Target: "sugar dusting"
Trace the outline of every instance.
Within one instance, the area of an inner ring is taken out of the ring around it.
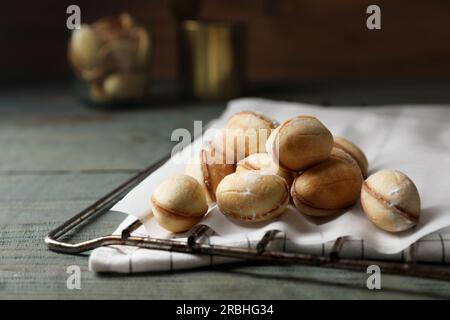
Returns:
[[[250,171],[248,171],[243,175],[243,179],[244,179],[246,184],[254,184],[258,183],[262,176],[261,175],[261,174]],[[248,187],[247,188],[248,190]]]
[[[395,221],[397,219],[397,215],[392,211],[391,210],[388,214],[388,219],[391,221]],[[392,207],[392,205],[389,206]]]
[[[389,190],[388,194],[391,196],[393,196],[399,193],[403,190],[401,189],[407,188],[411,183],[409,179],[403,179],[401,182],[396,185],[393,185]]]
[[[392,186],[394,187],[390,188],[389,193],[390,196],[392,196],[399,193],[401,189],[401,186],[399,185],[397,186]]]
[[[245,187],[245,190],[239,192],[239,194],[245,196],[243,197],[247,196],[251,196],[253,194],[251,190],[247,187],[246,189]]]

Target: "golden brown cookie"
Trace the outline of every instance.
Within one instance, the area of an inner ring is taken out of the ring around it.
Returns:
[[[355,160],[345,152],[334,147],[331,154],[328,159],[305,170],[295,179],[291,188],[291,195],[295,205],[300,212],[310,216],[324,217],[333,215],[342,212],[358,200],[363,180],[361,172]]]
[[[333,138],[330,132],[317,118],[309,116],[297,116],[284,122],[272,132],[266,144],[266,150],[272,158],[275,163],[288,170],[295,171],[301,171],[320,162],[325,160],[329,157],[333,144]]]
[[[394,232],[400,232],[413,227],[418,223],[420,214],[420,197],[417,188],[410,178],[400,171],[394,170],[381,170],[369,177],[363,184],[361,194],[361,203],[364,211],[370,220],[377,226],[385,231]]]
[[[253,171],[244,171],[229,175],[222,180],[217,189],[216,195],[218,207],[222,213],[233,218],[250,222],[258,222],[273,219],[279,216],[284,212],[289,201],[288,187],[284,179],[277,175],[263,175]]]
[[[235,172],[236,168],[235,164],[226,164],[222,155],[217,152],[213,147],[204,147],[197,155],[186,167],[185,174],[192,176],[200,183],[206,195],[208,203],[216,202],[216,190],[218,185],[225,176]]]
[[[208,208],[206,197],[202,188],[198,181],[192,177],[185,175],[178,175],[170,178],[161,183],[154,192],[151,198],[151,202],[153,206],[153,213],[156,220],[162,227],[171,232],[177,233],[187,231],[193,226],[200,221],[207,212]]]
[[[364,178],[366,178],[368,174],[368,161],[363,151],[351,141],[342,137],[336,137],[335,135],[334,140],[334,147],[341,149],[349,154],[355,159],[358,164],[360,168]]]
[[[243,111],[235,114],[230,118],[222,130],[215,138],[212,143],[216,150],[225,155],[228,160],[228,163],[236,163],[251,154],[256,153],[265,152],[265,144],[272,131],[275,129],[278,124],[277,122],[257,112]]]

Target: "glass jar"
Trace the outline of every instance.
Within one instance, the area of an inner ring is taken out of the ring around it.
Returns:
[[[84,24],[72,33],[69,43],[68,52],[68,59],[77,76],[79,92],[84,99],[98,106],[112,106],[118,104],[143,101],[148,91],[148,87],[150,71],[151,43],[151,38],[147,29],[137,24],[129,14],[121,14],[120,16],[103,18],[90,25]]]

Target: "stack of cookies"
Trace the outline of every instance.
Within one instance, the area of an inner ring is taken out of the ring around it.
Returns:
[[[360,199],[364,210],[371,221],[383,230],[391,232],[399,232],[410,228],[417,224],[420,212],[420,198],[414,183],[405,175],[399,171],[383,170],[367,178],[368,174],[368,161],[362,150],[350,141],[342,137],[334,137],[328,128],[315,117],[302,115],[294,117],[280,124],[261,114],[248,111],[234,114],[216,136],[186,167],[185,175],[178,176],[179,181],[187,181],[190,177],[194,178],[182,189],[163,183],[153,195],[152,199],[156,220],[162,222],[158,197],[165,193],[170,193],[172,187],[179,194],[165,195],[165,200],[172,197],[185,199],[188,203],[180,204],[177,199],[171,199],[178,211],[166,213],[161,225],[171,232],[188,231],[206,212],[204,203],[216,204],[222,213],[232,218],[251,223],[275,219],[284,213],[290,201],[300,213],[313,217],[329,217],[346,211]],[[192,219],[190,211],[183,212],[183,207],[192,208],[194,201],[198,201],[195,219]],[[198,190],[202,191],[202,196],[198,196]]]

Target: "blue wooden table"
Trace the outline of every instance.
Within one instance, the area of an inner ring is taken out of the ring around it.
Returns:
[[[143,109],[109,111],[86,108],[73,95],[71,89],[44,87],[38,88],[2,91],[0,98],[0,298],[70,299],[75,298],[102,299],[107,298],[130,299],[208,298],[233,299],[363,298],[369,299],[388,298],[429,298],[450,297],[450,283],[439,281],[382,275],[382,290],[371,291],[366,288],[367,273],[350,272],[310,267],[245,263],[190,271],[136,275],[112,275],[96,274],[88,270],[88,255],[64,255],[49,251],[42,240],[49,231],[172,149],[170,134],[174,128],[187,128],[193,131],[193,120],[209,121],[220,114],[226,106],[224,102],[199,103],[176,101],[169,102],[155,101]],[[326,104],[358,104],[416,102],[446,103],[450,101],[441,92],[447,92],[448,84],[434,84],[415,88],[408,84],[394,88],[389,85],[373,87],[309,86],[283,93],[265,93],[276,98],[297,100]],[[96,221],[72,237],[73,241],[111,233],[123,218],[119,213],[113,213]],[[81,290],[68,290],[66,284],[68,276],[66,270],[69,265],[78,265],[81,269]]]

